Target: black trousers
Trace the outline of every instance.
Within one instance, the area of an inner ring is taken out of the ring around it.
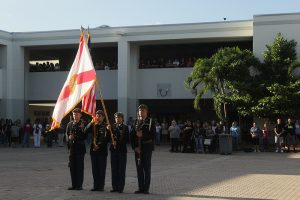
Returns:
[[[127,157],[127,153],[121,153],[111,152],[111,170],[112,182],[112,186],[113,190],[122,191],[124,190],[125,183],[126,169]]]
[[[70,155],[69,158],[69,163],[71,178],[72,183],[72,187],[77,188],[82,187],[84,175],[84,154],[80,154],[78,155]]]
[[[94,183],[93,185],[94,189],[103,189],[105,184],[105,180],[107,161],[107,155],[95,154],[91,154],[92,171]]]
[[[152,151],[142,151],[140,157],[140,161],[138,164],[138,158],[139,156],[136,152],[135,155],[136,168],[137,170],[138,182],[139,190],[142,191],[149,191],[151,178],[151,163]]]
[[[178,138],[171,138],[171,151],[174,152],[178,152]]]

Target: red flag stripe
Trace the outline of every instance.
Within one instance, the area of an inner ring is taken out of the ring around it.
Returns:
[[[96,103],[95,90],[95,86],[88,92],[90,93],[86,94],[82,101],[82,110],[87,113],[92,115],[95,116]]]
[[[87,96],[83,98],[83,109],[86,111],[90,110],[88,108],[89,104],[90,106],[91,99],[92,89],[89,93],[88,95],[87,93]]]
[[[92,109],[94,112],[95,114],[96,108],[96,97],[97,96],[93,95],[93,100],[91,101],[95,103],[92,104]]]

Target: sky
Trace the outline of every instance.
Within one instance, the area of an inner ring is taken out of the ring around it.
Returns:
[[[213,22],[222,21],[225,17],[227,21],[242,20],[252,20],[254,15],[300,12],[300,0],[80,0],[0,0],[1,9],[0,16],[0,30],[11,32],[46,31],[55,30],[81,29],[80,26],[94,28],[104,25],[108,25],[112,27],[165,24],[190,23]]]

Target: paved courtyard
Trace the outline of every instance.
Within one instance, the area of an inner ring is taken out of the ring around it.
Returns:
[[[105,192],[91,192],[92,184],[92,179],[90,158],[89,154],[86,154],[85,161],[85,167],[84,190],[80,191],[68,191],[67,189],[70,185],[70,176],[67,166],[68,154],[66,148],[54,147],[50,149],[45,147],[38,149],[31,148],[27,149],[19,148],[0,148],[0,199],[3,200],[32,200],[55,200],[72,199],[76,200],[86,199],[90,200],[107,199],[167,199],[171,200],[184,199],[190,200],[199,199],[243,199],[291,199],[300,200],[300,153],[249,153],[239,152],[232,155],[206,154],[194,154],[170,153],[167,146],[157,147],[153,154],[152,165],[152,181],[149,195],[139,194],[132,194],[137,188],[137,181],[133,156],[133,152],[129,151],[128,155],[126,183],[123,194],[110,193],[111,186],[110,163],[108,162]]]

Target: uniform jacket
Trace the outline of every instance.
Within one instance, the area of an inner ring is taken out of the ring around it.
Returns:
[[[115,147],[112,145],[111,144],[110,149],[112,152],[123,153],[127,153],[127,144],[129,136],[129,130],[127,125],[123,124],[119,124],[119,125],[115,123],[115,124],[112,125],[112,130],[113,136],[116,142],[116,146]]]
[[[84,131],[84,125],[83,121],[80,120],[79,122],[73,121],[69,122],[67,126],[66,133],[68,137],[72,134],[74,135],[74,140],[70,141],[69,139],[69,144],[68,144],[70,152],[70,155],[77,155],[84,154],[86,153],[85,142],[86,136],[87,136]]]
[[[144,120],[136,120],[133,128],[131,134],[131,144],[133,149],[134,149],[139,146],[138,143],[138,138],[136,134],[139,128],[142,132],[141,143],[141,151],[150,151],[154,150],[154,143],[153,141],[155,137],[155,132],[156,132],[155,128],[155,124],[153,120],[150,118],[148,117]]]
[[[108,141],[108,137],[107,128],[106,130],[107,124],[105,123],[98,124],[90,123],[86,126],[85,131],[86,135],[89,133],[91,133],[91,139],[90,152],[91,156],[93,154],[98,155],[106,155],[107,157],[108,152],[107,147]],[[96,150],[93,148],[95,147],[95,144],[96,144],[99,148]],[[95,143],[94,145],[94,140],[95,142]]]

